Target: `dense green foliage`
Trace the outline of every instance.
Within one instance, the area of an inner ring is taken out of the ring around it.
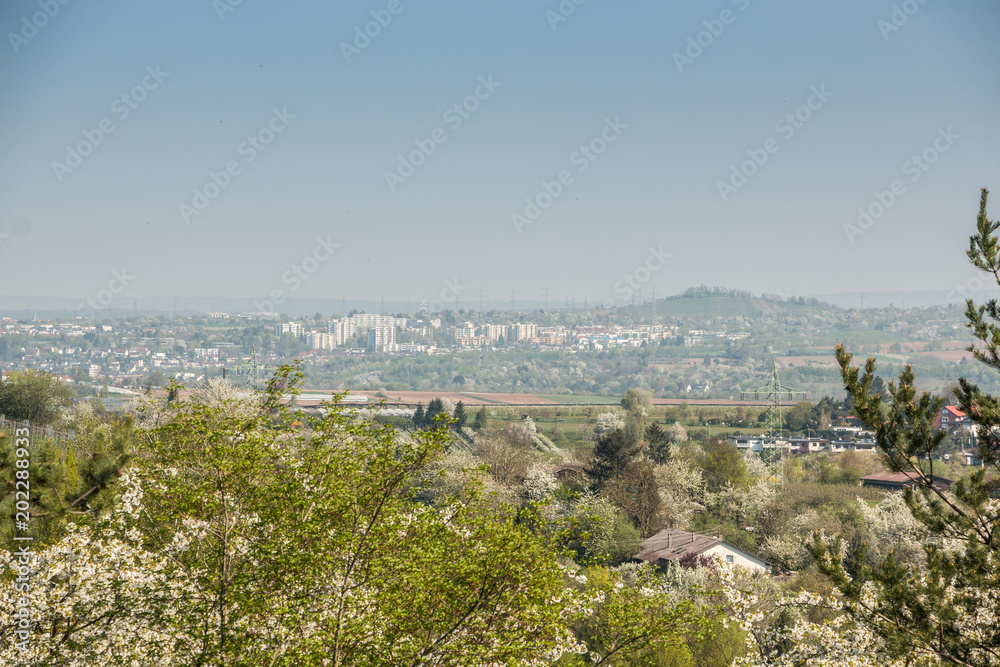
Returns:
[[[44,426],[54,422],[62,409],[70,405],[73,394],[71,388],[52,375],[29,371],[9,373],[5,381],[0,382],[0,414],[9,419],[21,421],[26,420],[37,426]]]

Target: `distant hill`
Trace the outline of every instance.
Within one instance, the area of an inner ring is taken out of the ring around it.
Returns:
[[[709,318],[718,317],[729,319],[736,316],[755,317],[763,315],[784,315],[812,309],[835,310],[839,307],[813,299],[808,299],[801,297],[793,297],[787,300],[777,295],[754,296],[751,292],[713,287],[700,286],[695,288],[690,288],[681,294],[656,300],[655,313],[657,317]],[[637,320],[649,319],[655,304],[647,303],[640,306],[625,306],[618,309],[622,314]]]

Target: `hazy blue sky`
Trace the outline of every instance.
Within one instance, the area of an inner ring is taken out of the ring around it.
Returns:
[[[122,300],[147,296],[331,297],[432,300],[501,301],[542,298],[617,302],[677,292],[697,283],[797,295],[880,290],[950,290],[975,276],[962,253],[974,228],[980,186],[996,188],[991,215],[1000,219],[1000,4],[994,0],[676,1],[380,0],[353,3],[180,0],[157,2],[7,0],[0,10],[0,82],[0,294],[87,298],[110,286]],[[529,225],[526,198],[548,204],[544,181],[556,196]],[[399,160],[420,148],[435,148],[411,173]],[[883,213],[858,227],[859,207],[878,213]]]

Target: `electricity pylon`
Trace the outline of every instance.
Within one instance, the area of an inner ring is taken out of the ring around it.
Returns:
[[[775,444],[782,440],[782,419],[781,415],[782,401],[797,402],[806,399],[806,393],[796,391],[782,384],[777,373],[776,363],[772,359],[771,372],[768,383],[758,389],[745,392],[741,391],[741,401],[762,402],[766,404],[764,425],[766,429],[762,439],[764,443]]]
[[[260,391],[259,378],[260,364],[256,355],[255,346],[252,345],[250,355],[245,364],[237,368],[237,375],[243,377],[245,382],[246,387],[255,392]]]
[[[782,401],[798,402],[806,399],[806,393],[796,391],[782,384],[777,373],[776,363],[772,360],[770,379],[767,384],[756,390],[748,392],[741,392],[741,401],[766,402],[765,421],[765,432],[762,437],[762,448],[769,446],[780,450],[780,458],[774,462],[776,475],[780,478],[781,489],[784,490],[785,476],[785,453],[788,445],[782,440],[782,419],[781,415]]]

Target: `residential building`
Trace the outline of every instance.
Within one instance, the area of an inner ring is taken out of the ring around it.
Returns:
[[[510,340],[520,342],[527,341],[538,336],[537,325],[528,323],[529,324],[515,324],[510,327]]]
[[[390,343],[385,346],[385,351],[393,353],[421,353],[425,352],[429,349],[426,345],[414,343]]]
[[[312,331],[314,332],[308,332],[305,336],[306,343],[310,350],[331,350],[337,345],[334,334],[326,332]]]
[[[717,537],[672,529],[665,529],[644,540],[642,550],[632,558],[636,561],[645,562],[661,568],[673,562],[700,557],[710,558],[717,556],[727,563],[754,571],[769,571],[769,566],[763,559],[740,549]]]
[[[917,473],[908,471],[894,473],[887,470],[861,477],[861,486],[883,488],[893,490],[901,490],[916,485],[920,477]],[[942,490],[949,490],[953,482],[948,479],[934,475],[932,484]]]
[[[467,348],[481,348],[488,347],[496,341],[485,336],[456,336],[455,342],[458,347]]]
[[[395,344],[395,326],[377,326],[368,330],[367,335],[367,347],[376,351],[385,352],[389,345]]]
[[[729,445],[737,447],[740,451],[749,450],[758,453],[762,452],[764,445],[763,440],[760,436],[744,435],[732,435],[727,437],[727,441]]]
[[[328,326],[328,332],[333,338],[335,346],[342,346],[351,338],[357,335],[356,330],[352,322],[345,320],[332,320]]]
[[[357,331],[364,331],[376,327],[383,327],[388,326],[406,328],[407,324],[406,318],[398,318],[393,316],[369,313],[357,313],[344,319],[352,322]]]
[[[493,324],[485,324],[480,329],[480,334],[494,342],[495,342],[502,338],[507,341],[509,334],[509,328],[507,325]]]
[[[944,406],[935,420],[934,424],[935,428],[946,430],[953,433],[962,429],[970,430],[973,425],[970,418],[956,406]]]
[[[288,323],[280,324],[275,325],[275,336],[279,337],[285,334],[290,334],[301,338],[304,334],[304,328],[302,324],[291,322]]]
[[[789,437],[788,442],[792,452],[799,453],[816,453],[824,450],[830,445],[829,440],[816,437]]]

